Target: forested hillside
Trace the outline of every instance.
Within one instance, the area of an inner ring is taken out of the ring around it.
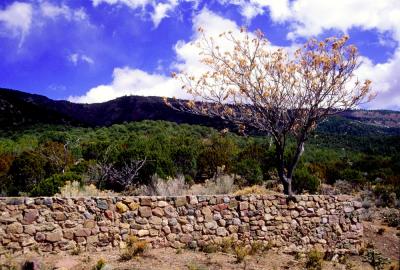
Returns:
[[[3,195],[17,195],[23,193],[34,195],[54,195],[66,181],[76,180],[84,184],[92,183],[101,189],[105,188],[120,191],[125,188],[119,184],[118,177],[127,177],[122,174],[110,178],[106,169],[114,168],[122,172],[131,161],[146,159],[146,163],[135,180],[137,184],[147,183],[152,175],[156,174],[164,179],[182,174],[188,183],[201,182],[214,176],[221,167],[228,173],[242,175],[241,180],[237,184],[242,186],[261,184],[267,180],[276,179],[274,149],[268,137],[239,136],[233,133],[224,134],[213,128],[160,121],[142,121],[96,128],[73,127],[56,125],[38,125],[25,130],[12,133],[8,132],[0,138],[0,182]],[[295,176],[297,192],[305,191],[318,192],[321,183],[334,184],[338,179],[347,180],[353,185],[377,184],[389,193],[395,191],[399,197],[400,169],[400,136],[363,136],[349,135],[339,136],[326,131],[313,134]]]

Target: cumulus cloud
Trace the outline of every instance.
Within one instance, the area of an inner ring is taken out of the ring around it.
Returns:
[[[101,102],[116,98],[124,95],[163,96],[171,97],[188,98],[188,94],[181,90],[179,82],[166,75],[155,73],[149,73],[145,71],[133,68],[125,67],[121,68],[115,68],[113,72],[113,79],[111,83],[106,85],[101,85],[90,89],[87,93],[82,96],[69,97],[70,101],[82,103],[88,103]],[[198,74],[204,71],[205,66],[200,63],[198,53],[198,49],[193,44],[198,40],[199,36],[197,29],[200,26],[204,27],[208,35],[217,35],[224,31],[230,30],[239,31],[239,28],[236,23],[232,21],[219,16],[207,9],[204,9],[193,18],[193,34],[190,42],[178,41],[174,47],[177,59],[176,63],[171,64],[174,70],[184,70],[190,73]]]
[[[31,4],[27,3],[18,2],[14,2],[3,10],[0,10],[0,26],[2,23],[11,35],[20,37],[19,46],[20,48],[24,41],[24,40],[30,29],[32,21],[32,8]]]
[[[354,27],[357,27],[366,30],[375,29],[381,32],[392,31],[396,39],[400,40],[400,8],[400,2],[396,0],[374,1],[376,0],[337,0],[333,1],[305,0],[296,0],[290,6],[290,15],[286,19],[292,21],[292,25],[294,30],[289,33],[289,38],[294,38],[298,36],[308,36],[317,35],[328,29],[337,29],[345,32]]]
[[[111,83],[107,85],[100,85],[91,89],[83,96],[72,96],[67,99],[73,102],[84,103],[94,103],[107,101],[119,97],[127,95],[156,96],[167,96],[171,97],[175,95],[176,91],[179,87],[178,83],[174,80],[161,74],[151,74],[141,70],[127,67],[115,68],[113,72],[113,79]]]
[[[175,46],[175,50],[177,57],[177,62],[173,64],[173,67],[178,70],[183,70],[191,74],[200,74],[204,72],[206,68],[200,61],[199,54],[199,48],[195,45],[198,41],[200,37],[199,32],[196,30],[200,27],[203,28],[206,35],[211,36],[217,36],[225,31],[232,31],[239,32],[239,27],[234,21],[224,18],[205,8],[198,14],[193,18],[193,34],[190,41],[186,42],[182,40],[178,41]],[[222,48],[227,48],[229,44],[217,44]]]
[[[149,73],[145,71],[128,67],[115,68],[113,72],[113,79],[110,84],[97,86],[91,89],[82,96],[69,97],[70,101],[82,103],[87,103],[102,102],[122,96],[126,95],[161,96],[185,98],[191,97],[186,92],[182,90],[178,81],[162,74],[154,73]],[[222,17],[207,9],[204,9],[193,17],[193,33],[190,41],[186,42],[181,40],[177,42],[174,48],[176,55],[176,62],[171,65],[172,70],[184,71],[193,74],[200,74],[205,71],[207,67],[200,63],[199,50],[194,44],[199,40],[200,36],[197,30],[199,27],[203,27],[206,34],[210,36],[216,36],[225,31],[231,31],[237,34],[240,32],[240,27],[233,21]],[[225,43],[219,43],[221,49],[228,49],[231,44]]]
[[[374,64],[370,59],[366,58],[362,59],[362,64],[356,73],[360,79],[365,79],[370,78],[373,82],[373,88],[378,94],[376,98],[370,103],[366,105],[368,108],[377,109],[388,108],[400,110],[400,79],[398,75],[400,71],[400,48],[397,48],[394,54],[387,62]]]
[[[151,73],[133,68],[125,67],[123,68],[115,68],[113,74],[113,79],[110,84],[97,86],[91,89],[84,95],[80,97],[70,97],[70,101],[85,102],[89,103],[109,100],[120,96],[132,94],[137,95],[175,96],[183,98],[188,97],[180,88],[178,83],[167,76],[157,73]],[[176,58],[176,62],[171,64],[171,68],[175,70],[184,70],[192,74],[200,74],[207,68],[200,63],[198,54],[199,50],[194,45],[199,38],[198,27],[203,27],[207,35],[215,36],[225,31],[231,30],[235,32],[239,31],[239,26],[233,21],[220,16],[205,8],[193,17],[193,32],[190,41],[178,41],[174,47]],[[360,80],[369,79],[373,80],[373,89],[378,92],[378,96],[372,103],[368,104],[369,108],[399,108],[400,100],[400,83],[397,75],[400,70],[400,50],[398,47],[393,55],[386,63],[375,63],[370,59],[362,57],[362,63],[356,74]],[[274,13],[278,20],[285,18],[289,14],[284,8]],[[290,51],[298,46],[293,42],[291,46],[284,48]],[[314,33],[335,27],[333,24],[332,27],[325,26],[317,29],[322,29]],[[228,45],[222,44],[221,48]],[[273,49],[278,47],[272,46]],[[339,30],[346,29],[344,27]]]
[[[235,0],[231,1],[225,0],[219,0],[220,3],[227,5],[237,5],[242,16],[249,20],[253,19],[255,16],[264,14],[267,9],[272,20],[276,22],[286,22],[290,23],[292,29],[287,36],[290,38],[315,36],[322,33],[326,30],[333,29],[337,29],[345,32],[354,27],[365,29],[375,29],[381,32],[389,31],[393,31],[397,40],[400,40],[400,9],[400,2],[397,0],[387,0],[383,1],[369,0],[296,0],[292,1],[286,0]]]
[[[298,38],[306,38],[322,34],[326,31],[332,29],[341,31],[345,33],[354,28],[362,30],[373,30],[378,33],[380,45],[395,47],[395,52],[393,56],[384,63],[375,63],[370,59],[362,56],[362,64],[356,73],[360,79],[371,79],[373,82],[373,89],[377,92],[378,96],[374,101],[367,105],[372,108],[400,108],[400,85],[398,77],[400,70],[400,1],[396,0],[374,1],[376,0],[328,0],[324,1],[316,0],[296,0],[292,1],[284,0],[236,0],[232,1],[220,0],[221,3],[238,6],[241,14],[248,22],[258,15],[264,14],[267,9],[271,18],[275,22],[279,23],[286,22],[289,26],[289,30],[287,35],[288,39],[294,41]]]
[[[357,28],[363,30],[376,30],[380,35],[380,41],[383,46],[390,44],[397,47],[393,56],[384,63],[373,63],[370,59],[363,57],[361,66],[357,71],[357,75],[362,79],[370,78],[373,82],[373,89],[378,94],[376,99],[366,106],[373,108],[400,108],[400,86],[398,75],[400,72],[400,48],[398,44],[400,43],[400,1],[396,0],[377,1],[373,0],[340,0],[330,1],[308,0],[296,0],[289,5],[290,15],[284,19],[292,25],[292,30],[288,34],[288,39],[295,39],[298,37],[308,37],[321,34],[330,29],[334,29],[346,32],[353,28]]]

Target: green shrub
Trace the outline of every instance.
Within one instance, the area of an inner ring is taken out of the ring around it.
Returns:
[[[13,196],[18,194],[20,192],[30,192],[35,185],[41,180],[47,177],[53,173],[46,170],[46,160],[40,153],[33,151],[27,151],[29,152],[24,152],[14,160],[9,170],[8,174],[11,178],[11,182],[8,188],[8,194]]]
[[[30,191],[31,196],[52,196],[57,193],[59,192],[60,187],[64,186],[65,182],[68,181],[76,181],[80,182],[82,177],[77,174],[70,172],[68,172],[64,174],[55,174],[48,178],[42,180],[36,185],[34,187],[31,192]]]
[[[277,179],[272,169],[277,164],[273,144],[269,136],[238,136],[232,133],[220,134],[216,129],[193,125],[178,124],[162,121],[142,121],[97,128],[82,128],[67,126],[39,125],[17,130],[0,130],[0,194],[5,195],[16,195],[20,192],[31,192],[33,188],[42,182],[35,192],[39,194],[52,194],[55,180],[46,180],[54,174],[59,174],[63,171],[71,171],[82,177],[88,176],[90,169],[96,164],[112,164],[118,169],[123,168],[124,163],[134,159],[147,158],[147,164],[140,170],[137,185],[148,184],[155,173],[164,179],[175,178],[177,174],[183,174],[188,183],[199,182],[207,178],[212,178],[220,167],[224,167],[226,174],[238,173],[247,179],[243,184],[255,184],[263,180]],[[324,180],[331,184],[340,179],[356,185],[371,183],[393,188],[393,190],[376,190],[383,206],[395,198],[393,194],[400,198],[400,164],[399,137],[371,136],[355,137],[354,133],[343,136],[338,136],[316,130],[315,136],[311,136],[301,160],[299,170],[293,178],[293,187],[296,191],[307,190],[314,192],[318,190],[319,179]],[[121,192],[124,187],[119,187],[114,183],[105,181],[106,185],[96,184],[99,187]],[[68,141],[67,152],[64,151],[64,144]],[[294,145],[293,140],[289,139],[287,145]],[[335,132],[338,128],[336,124],[331,126]],[[289,151],[284,155],[289,158]],[[242,184],[235,179],[235,184]]]
[[[391,185],[382,184],[378,184],[373,188],[374,193],[378,200],[377,201],[378,206],[380,206],[387,207],[385,206],[394,207],[396,204],[396,197],[395,188]]]
[[[357,184],[361,184],[365,182],[365,178],[362,173],[362,172],[355,169],[347,168],[340,172],[340,177],[342,180],[346,180]]]
[[[381,253],[372,249],[368,249],[366,253],[363,256],[363,260],[371,264],[372,267],[376,270],[380,270],[384,269],[385,265],[389,263],[390,261],[390,260],[384,257],[383,257]]]
[[[206,178],[210,178],[214,176],[217,172],[219,167],[224,167],[227,173],[231,172],[235,157],[238,151],[238,147],[234,140],[229,136],[216,135],[204,141],[204,147],[200,153],[198,159],[198,174]]]
[[[209,243],[205,245],[200,248],[201,251],[205,253],[215,253],[219,251],[220,249],[220,248],[217,244],[213,243]]]
[[[384,211],[382,215],[383,215],[384,222],[389,226],[392,227],[400,227],[400,218],[399,211],[395,209],[391,209],[387,211]]]
[[[303,167],[299,167],[295,172],[292,185],[294,189],[298,192],[308,191],[308,192],[312,193],[316,193],[319,189],[321,182],[318,178],[310,173],[307,168]]]
[[[261,254],[266,251],[267,251],[271,248],[271,244],[269,241],[266,245],[263,241],[253,241],[250,245],[250,250],[249,255],[252,255]]]
[[[340,162],[330,162],[326,164],[325,173],[325,180],[326,180],[328,184],[334,184],[336,181],[341,179],[341,172],[346,166],[344,163],[339,161]]]
[[[235,167],[235,173],[245,178],[247,182],[248,185],[252,185],[261,184],[263,180],[263,171],[262,171],[260,162],[256,160],[252,159],[245,159],[238,162]]]

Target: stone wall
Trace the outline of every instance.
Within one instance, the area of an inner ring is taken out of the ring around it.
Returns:
[[[99,250],[122,246],[124,241],[131,234],[146,239],[154,246],[171,246],[175,248],[187,246],[195,248],[227,236],[246,241],[262,240],[283,251],[304,251],[317,247],[338,252],[357,250],[360,246],[363,229],[358,217],[361,210],[361,203],[345,196],[296,196],[297,202],[290,201],[283,195],[266,195],[234,196],[223,195],[213,196],[161,197],[59,198],[0,198],[0,254],[8,252],[19,253],[35,250],[46,252],[56,252],[60,250],[73,250],[79,247],[89,250]]]

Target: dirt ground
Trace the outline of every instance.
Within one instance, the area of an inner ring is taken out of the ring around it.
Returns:
[[[162,248],[149,250],[140,256],[128,261],[122,261],[120,258],[121,253],[118,249],[107,252],[83,252],[77,255],[65,254],[48,254],[41,256],[37,254],[33,254],[16,257],[11,256],[2,263],[16,266],[13,268],[5,267],[0,269],[19,269],[21,264],[27,260],[35,260],[41,263],[42,269],[54,269],[89,270],[93,269],[100,258],[103,258],[107,265],[104,270],[116,269],[143,270],[157,270],[161,269],[170,270],[231,270],[248,270],[263,269],[267,270],[290,269],[296,270],[305,269],[306,258],[287,254],[281,254],[271,250],[260,255],[247,256],[244,262],[238,263],[234,255],[219,252],[215,253],[207,253],[185,249],[179,250],[168,248]],[[399,230],[382,225],[376,224],[369,222],[364,222],[364,241],[370,247],[378,251],[384,256],[392,260],[392,265],[387,265],[385,269],[399,269],[400,245],[398,234]],[[351,269],[368,270],[373,268],[370,264],[362,261],[362,257],[358,256],[346,256],[346,258],[335,262],[331,261],[324,261],[322,269],[327,270],[344,270]],[[385,228],[379,232],[379,228]]]
[[[400,234],[400,230],[395,228],[375,223],[369,222],[364,222],[364,240],[366,244],[372,245],[374,249],[378,250],[380,252],[386,257],[396,260],[400,260],[400,237],[395,234]],[[378,232],[381,228],[381,233]]]
[[[238,263],[233,255],[222,253],[212,253],[210,254],[188,250],[182,250],[178,252],[174,249],[170,248],[164,248],[162,249],[153,249],[134,259],[127,261],[120,261],[120,252],[114,251],[107,253],[84,253],[74,256],[66,254],[51,254],[40,258],[36,255],[24,256],[24,258],[14,258],[14,263],[19,266],[24,260],[36,258],[41,264],[44,269],[53,269],[57,267],[76,270],[86,270],[93,269],[100,258],[103,258],[108,265],[113,269],[140,270],[176,270],[186,269],[189,270],[242,270],[269,269],[273,270],[282,269],[290,269],[297,270],[304,269],[305,262],[305,258],[296,259],[293,255],[281,254],[271,251],[260,255],[247,257],[244,262]],[[373,269],[369,264],[361,261],[359,257],[350,257],[346,260],[347,265],[353,265],[353,269]],[[348,269],[344,263],[325,262],[323,264],[323,269],[330,270],[334,270]]]

